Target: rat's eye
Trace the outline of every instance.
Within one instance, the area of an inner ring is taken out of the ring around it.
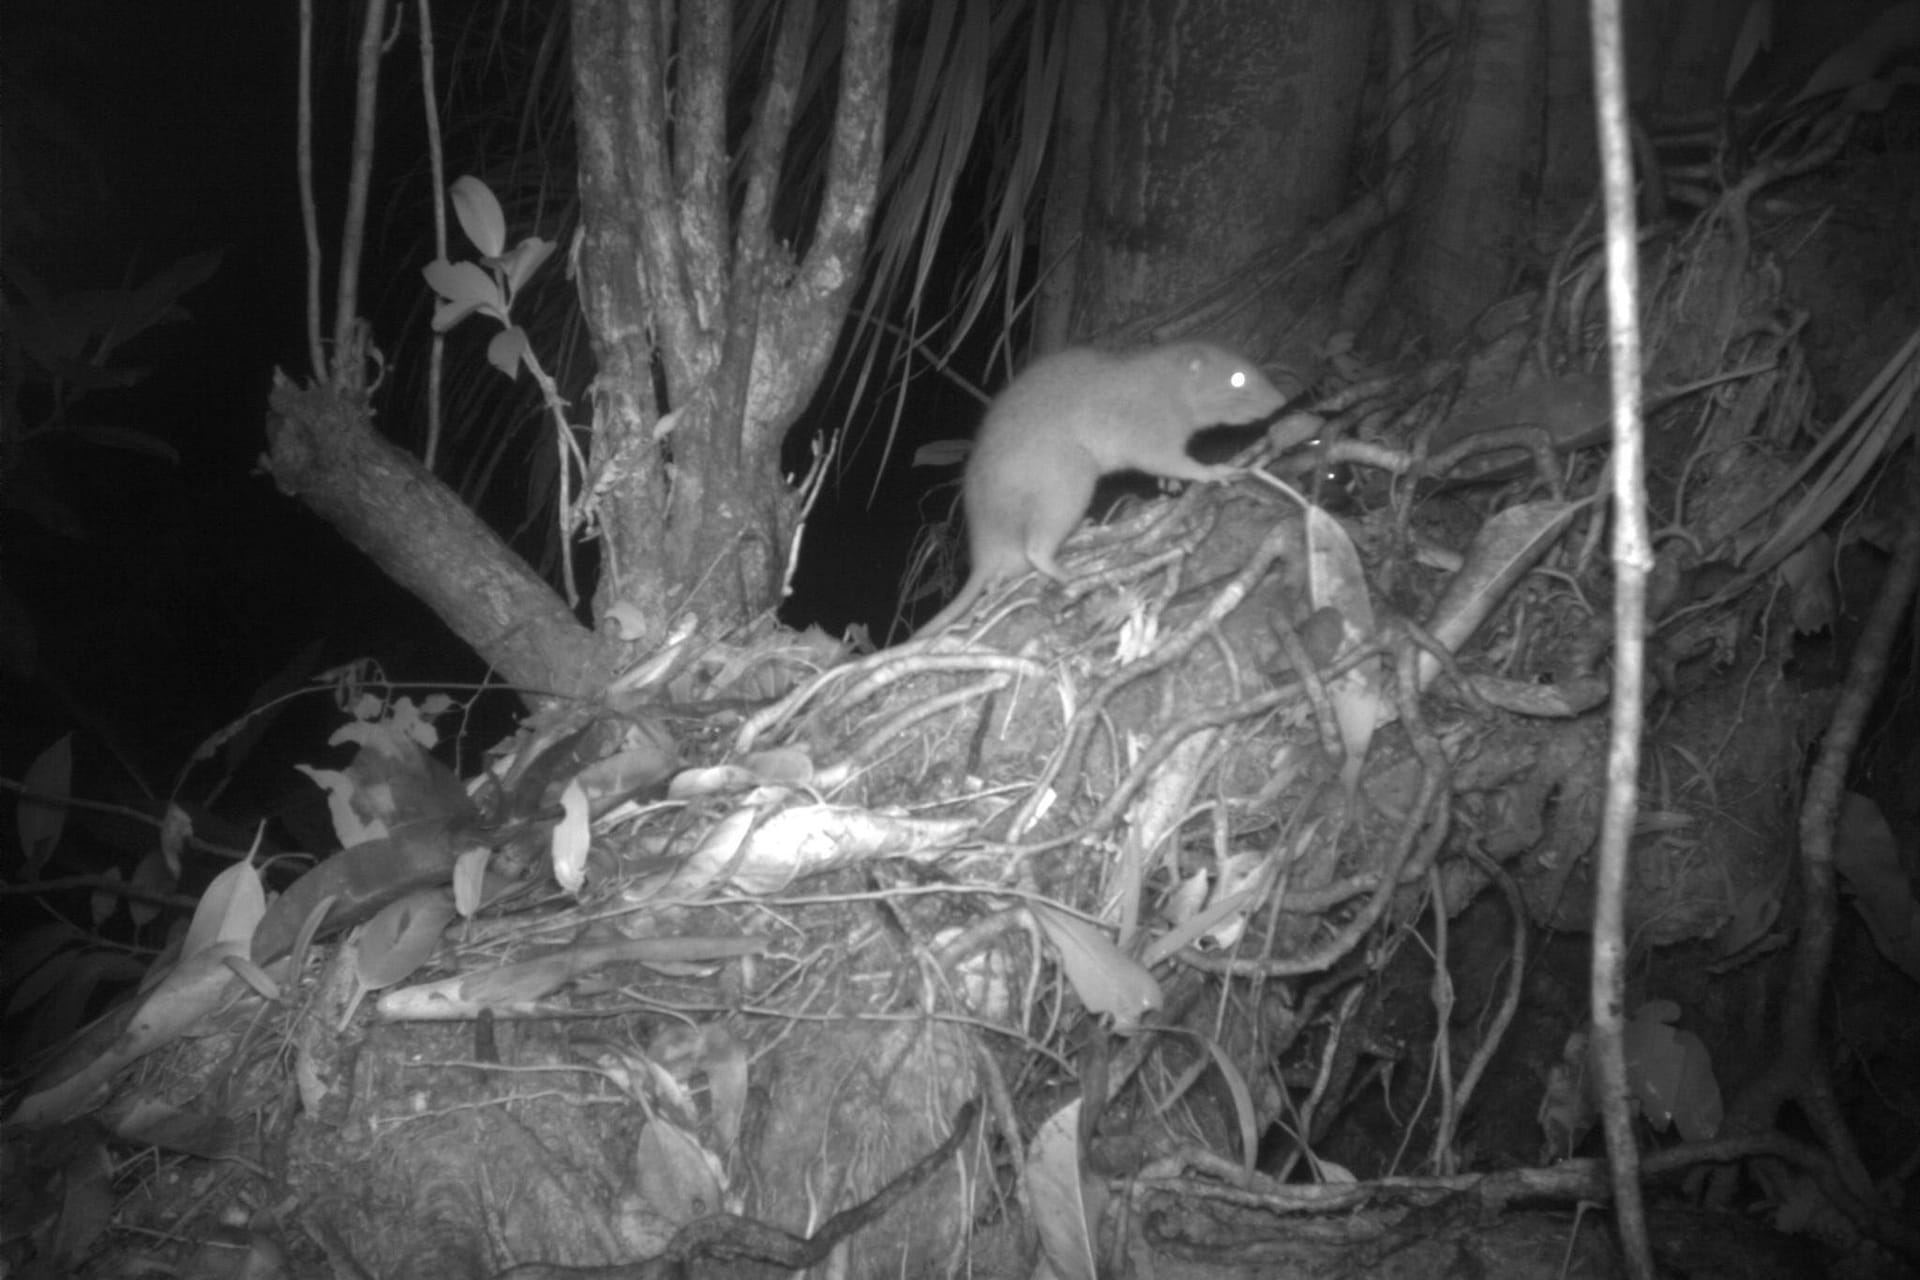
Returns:
[[[1232,387],[1236,389],[1242,389],[1246,385],[1247,379],[1244,372],[1236,371],[1231,375],[1230,382]]]

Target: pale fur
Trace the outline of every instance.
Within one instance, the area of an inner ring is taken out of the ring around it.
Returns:
[[[1056,581],[1065,581],[1054,554],[1083,517],[1100,476],[1132,469],[1167,478],[1206,482],[1230,478],[1233,468],[1203,464],[1186,455],[1187,442],[1202,427],[1253,422],[1278,411],[1284,399],[1253,362],[1209,343],[1188,342],[1116,354],[1085,348],[1068,349],[1038,360],[1013,380],[989,406],[963,477],[963,499],[971,559],[970,575],[956,597],[918,632],[930,636],[962,616],[990,585],[1031,568]]]

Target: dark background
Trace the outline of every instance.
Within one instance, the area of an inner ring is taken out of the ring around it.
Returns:
[[[0,528],[0,578],[31,621],[32,671],[8,673],[0,774],[16,779],[53,737],[78,726],[76,776],[106,777],[100,740],[108,738],[162,786],[200,741],[244,710],[253,691],[312,642],[321,668],[372,655],[395,681],[480,681],[485,669],[428,611],[258,470],[273,369],[305,377],[305,247],[295,174],[297,6],[260,0],[20,0],[0,20],[0,258],[31,271],[51,294],[135,286],[186,254],[221,248],[222,268],[183,300],[190,319],[149,334],[138,354],[153,373],[135,389],[89,396],[76,416],[150,432],[179,450],[179,465],[70,440],[32,450],[33,469],[15,477],[53,494],[78,518],[77,536],[62,536],[9,509]],[[871,447],[850,450],[813,520],[786,621],[839,633],[851,622],[884,631],[928,481],[953,478],[910,469],[900,449],[878,481]],[[394,263],[391,247],[424,237],[430,211],[376,187],[363,298],[387,358],[414,358],[426,348],[383,317],[397,312],[424,328],[424,259]],[[322,168],[315,182],[324,209],[337,215],[342,184],[329,178],[351,118],[339,84],[322,84],[316,109]],[[381,146],[417,158],[418,100],[382,83]],[[964,434],[976,410],[951,393],[914,419],[920,434]],[[344,79],[347,50],[321,48],[323,76]],[[321,246],[331,265],[338,232],[323,224]],[[411,32],[386,62],[414,57]]]

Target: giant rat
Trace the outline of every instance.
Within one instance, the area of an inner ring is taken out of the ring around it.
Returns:
[[[1053,555],[1085,513],[1100,476],[1129,469],[1191,482],[1223,480],[1234,474],[1232,467],[1201,464],[1185,452],[1191,436],[1206,426],[1252,422],[1273,414],[1284,399],[1252,361],[1208,343],[1185,342],[1119,354],[1075,347],[1041,358],[1022,372],[991,402],[963,476],[963,497],[972,569],[957,596],[917,633],[933,635],[964,614],[990,585],[1031,568],[1056,581],[1066,580]]]

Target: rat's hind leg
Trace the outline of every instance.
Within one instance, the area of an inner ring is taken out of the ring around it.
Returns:
[[[1055,559],[1058,549],[1080,523],[1093,496],[1095,475],[1054,475],[1043,494],[1038,494],[1026,512],[1024,548],[1028,560],[1038,572],[1058,583],[1064,583],[1068,578]]]

